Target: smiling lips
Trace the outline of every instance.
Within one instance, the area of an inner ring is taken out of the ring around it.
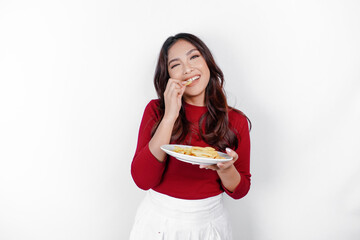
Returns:
[[[187,80],[186,81],[185,86],[186,86],[190,85],[193,81],[198,79],[201,77],[199,76],[195,76]]]

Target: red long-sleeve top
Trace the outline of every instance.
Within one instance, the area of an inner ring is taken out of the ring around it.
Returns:
[[[239,157],[234,164],[241,176],[241,181],[233,192],[228,191],[222,184],[220,179],[216,171],[204,169],[200,169],[198,165],[194,165],[180,161],[169,155],[164,162],[159,162],[150,151],[148,144],[151,139],[151,132],[154,125],[159,120],[158,104],[159,100],[152,100],[147,105],[144,112],[139,131],[138,141],[136,150],[131,167],[131,173],[134,181],[138,187],[144,190],[152,189],[158,192],[174,197],[184,199],[201,199],[217,195],[224,191],[231,197],[235,199],[239,199],[245,196],[248,192],[250,188],[250,143],[248,123],[245,116],[231,109],[228,114],[229,122],[234,129],[238,139],[239,144],[236,150]],[[199,121],[201,116],[207,111],[207,107],[200,107],[184,103],[185,113],[187,118],[194,128],[191,134],[189,145],[205,147],[209,145],[203,141],[199,135]]]

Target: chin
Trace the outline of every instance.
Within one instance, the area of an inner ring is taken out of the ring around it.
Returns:
[[[188,98],[193,98],[198,97],[205,94],[203,93],[206,91],[185,91],[184,96]]]

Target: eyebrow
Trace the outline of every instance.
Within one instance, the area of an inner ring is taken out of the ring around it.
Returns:
[[[186,53],[186,56],[190,55],[193,51],[197,51],[199,50],[195,48],[190,50]],[[169,65],[173,62],[179,60],[179,58],[175,58],[171,60],[170,60],[168,64]]]

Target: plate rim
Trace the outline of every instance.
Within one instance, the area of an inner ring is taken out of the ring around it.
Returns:
[[[218,153],[227,155],[230,158],[224,159],[217,159],[200,157],[192,156],[179,153],[178,153],[166,148],[167,147],[172,147],[176,146],[183,147],[195,147],[191,145],[173,144],[165,144],[159,147],[164,151],[164,152],[173,157],[179,160],[184,162],[189,163],[200,165],[210,165],[218,163],[225,162],[233,160],[233,157],[232,157],[225,153],[217,151]]]

